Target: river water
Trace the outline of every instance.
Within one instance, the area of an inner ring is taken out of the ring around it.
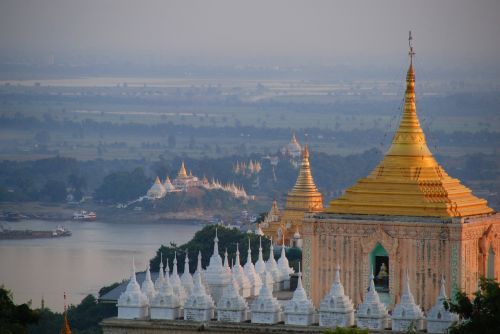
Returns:
[[[22,303],[31,300],[34,308],[40,307],[42,295],[45,301],[45,306],[58,311],[63,309],[63,293],[66,291],[69,304],[77,304],[88,294],[96,294],[101,287],[128,278],[130,274],[132,258],[134,256],[137,270],[144,270],[147,264],[161,244],[168,245],[171,241],[180,244],[188,241],[201,226],[194,224],[179,223],[159,224],[123,224],[100,222],[52,222],[31,220],[18,222],[1,222],[4,226],[13,229],[52,230],[61,224],[72,232],[72,236],[52,239],[0,240],[0,284],[13,291],[15,303]]]

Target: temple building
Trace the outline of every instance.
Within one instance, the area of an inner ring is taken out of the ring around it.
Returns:
[[[293,133],[292,136],[291,141],[281,149],[281,153],[286,156],[288,156],[293,159],[300,159],[302,148],[300,144],[298,142],[296,138],[295,133]]]
[[[323,198],[316,186],[311,171],[309,160],[309,150],[306,144],[302,153],[302,161],[298,176],[294,187],[287,195],[285,208],[282,212],[278,209],[276,201],[274,201],[271,209],[261,226],[262,230],[264,234],[277,240],[284,240],[284,243],[291,246],[295,246],[294,235],[302,236],[302,223],[305,212],[321,212],[323,209]]]
[[[471,295],[477,288],[477,282],[480,276],[500,279],[500,214],[494,213],[485,200],[476,197],[457,179],[450,177],[437,162],[429,149],[417,115],[415,100],[415,74],[412,60],[414,54],[410,39],[410,64],[407,72],[404,111],[388,152],[373,172],[345,191],[344,195],[331,201],[328,207],[322,212],[305,214],[302,235],[304,239],[303,253],[304,285],[316,305],[325,294],[334,279],[335,267],[339,262],[346,293],[356,305],[360,303],[372,268],[375,287],[382,301],[389,306],[397,304],[405,286],[404,281],[405,270],[408,269],[408,283],[414,292],[415,303],[428,310],[435,302],[440,290],[440,280],[443,275],[448,283],[446,292],[450,294],[456,289],[462,289]]]

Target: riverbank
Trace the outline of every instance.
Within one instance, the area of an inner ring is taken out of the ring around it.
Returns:
[[[179,221],[187,223],[208,223],[213,215],[217,214],[223,217],[230,217],[233,213],[219,210],[216,212],[207,211],[200,209],[195,209],[179,212],[160,212],[152,210],[135,210],[131,208],[120,208],[92,203],[84,203],[80,205],[66,204],[60,204],[37,202],[4,202],[0,204],[0,213],[15,212],[29,220],[62,221],[73,220],[73,213],[80,210],[93,211],[97,213],[97,221],[105,221],[109,223],[179,223]]]

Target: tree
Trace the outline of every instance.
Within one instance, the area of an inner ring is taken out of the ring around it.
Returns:
[[[16,305],[13,302],[13,297],[11,292],[3,287],[3,284],[0,288],[0,334],[18,334],[27,333],[27,325],[38,323],[39,316],[35,311],[31,310],[30,305],[26,304]]]
[[[102,184],[95,190],[95,199],[107,202],[123,202],[139,198],[141,196],[145,195],[151,183],[151,181],[146,177],[142,168],[138,167],[131,172],[122,171],[118,172],[113,172],[105,177]]]
[[[60,202],[65,200],[67,195],[66,185],[64,181],[56,180],[48,180],[40,192],[40,196],[44,199],[54,202]]]
[[[454,300],[449,300],[445,301],[445,307],[451,311],[457,313],[463,320],[451,327],[449,333],[454,334],[473,334],[477,333],[490,334],[500,333],[500,287],[499,283],[492,279],[488,279],[481,277],[479,285],[479,290],[474,295],[473,300],[470,300],[466,293],[462,291],[456,291]]]

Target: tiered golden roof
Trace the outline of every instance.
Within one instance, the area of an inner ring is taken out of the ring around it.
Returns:
[[[60,334],[72,334],[67,317],[66,297],[66,293],[64,293],[64,313],[63,324],[60,331]]]
[[[345,192],[340,198],[332,200],[325,212],[334,213],[388,215],[446,217],[460,217],[493,213],[492,209],[488,207],[486,200],[475,197],[468,188],[461,184],[459,180],[449,176],[443,168],[438,164],[427,146],[425,136],[420,125],[416,112],[415,97],[415,75],[411,57],[407,77],[404,110],[401,120],[390,147],[384,158],[370,175],[360,180]],[[410,57],[414,56],[413,51],[410,47]]]
[[[285,212],[289,210],[299,211],[303,213],[312,211],[313,212],[323,210],[322,196],[320,192],[318,191],[313,179],[311,172],[309,160],[309,151],[307,145],[304,146],[302,157],[302,161],[298,177],[292,190],[288,193],[285,206]]]

